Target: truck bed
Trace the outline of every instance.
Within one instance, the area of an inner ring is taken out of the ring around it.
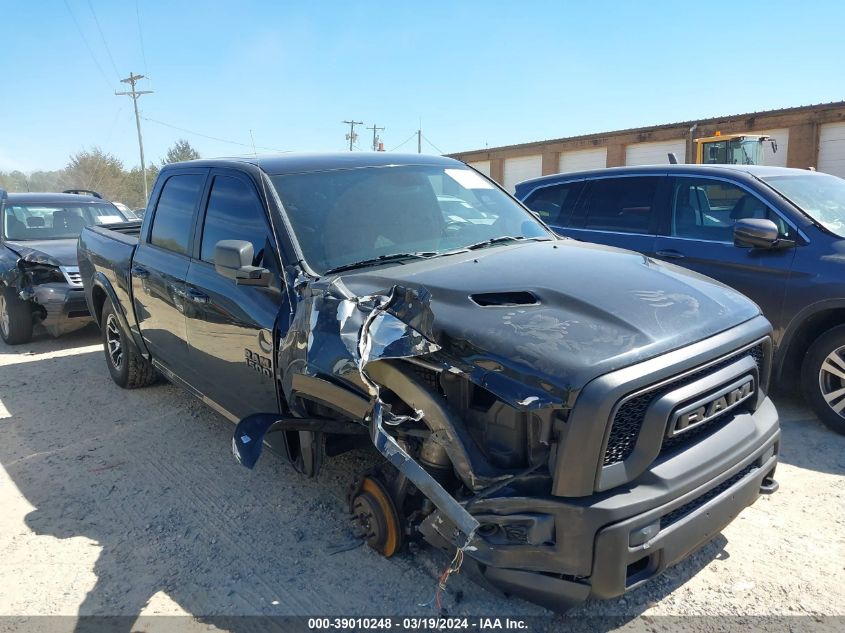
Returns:
[[[89,310],[98,322],[105,297],[95,290],[101,286],[94,283],[95,277],[101,275],[107,279],[115,294],[111,299],[128,323],[134,323],[131,296],[131,286],[130,271],[133,255],[139,240],[141,221],[131,221],[118,224],[86,227],[80,235],[77,247],[80,273],[85,289]]]

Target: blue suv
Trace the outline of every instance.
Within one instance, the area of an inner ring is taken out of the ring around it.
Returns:
[[[776,349],[773,376],[783,386],[799,383],[809,405],[828,427],[845,435],[845,179],[805,170],[757,166],[725,165],[662,165],[614,168],[546,176],[517,184],[515,196],[558,233],[580,240],[626,248],[702,273],[737,289],[756,301],[773,325]],[[684,298],[663,297],[662,301],[671,302]]]

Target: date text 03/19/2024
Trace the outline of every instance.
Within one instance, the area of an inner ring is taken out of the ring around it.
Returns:
[[[383,630],[527,630],[528,626],[527,622],[522,619],[491,617],[475,617],[471,618],[463,617],[414,617],[396,618],[388,617],[370,618],[362,617],[344,618],[308,618],[308,628],[312,630],[360,630],[364,629]]]

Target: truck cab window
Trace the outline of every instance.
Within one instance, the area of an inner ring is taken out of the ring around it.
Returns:
[[[165,183],[156,208],[150,238],[150,242],[154,245],[181,254],[188,255],[188,250],[194,214],[205,180],[205,176],[198,174],[181,174],[170,177]]]
[[[253,265],[263,265],[265,246],[268,242],[269,233],[263,207],[253,187],[241,179],[225,176],[216,176],[213,182],[203,227],[201,247],[201,259],[213,264],[215,244],[222,240],[243,240],[252,243],[254,251]]]

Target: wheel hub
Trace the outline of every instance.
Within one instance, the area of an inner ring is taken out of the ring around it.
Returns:
[[[376,479],[369,477],[365,477],[354,484],[350,500],[350,509],[353,516],[353,521],[358,528],[360,535],[370,547],[387,557],[394,555],[400,548],[402,544],[402,533],[400,520],[394,504],[383,484]]]
[[[118,322],[114,314],[109,314],[106,323],[106,333],[107,355],[114,368],[118,370],[122,368],[123,359],[121,334]]]
[[[5,295],[0,292],[0,330],[4,336],[8,336],[9,332],[10,323],[10,319]]]
[[[830,408],[840,416],[845,417],[845,347],[841,347],[832,351],[823,361],[819,371],[819,384],[822,395]]]

